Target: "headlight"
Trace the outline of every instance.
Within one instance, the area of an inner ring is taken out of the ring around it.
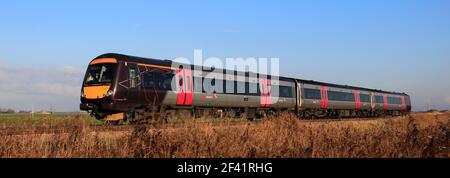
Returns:
[[[83,97],[85,97],[84,92],[82,89],[80,96]]]
[[[109,90],[107,93],[107,97],[111,96],[115,93],[114,92],[113,90]]]

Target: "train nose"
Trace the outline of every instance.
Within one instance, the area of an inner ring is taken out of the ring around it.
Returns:
[[[89,87],[84,87],[83,90],[84,97],[87,99],[100,99],[106,97],[110,94],[112,95],[110,88],[110,86],[87,86]]]
[[[87,103],[80,103],[80,110],[84,111],[88,111],[93,109],[94,108],[91,104]]]

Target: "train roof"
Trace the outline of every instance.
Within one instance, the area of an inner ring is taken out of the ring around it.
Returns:
[[[401,95],[410,96],[405,93],[395,92],[387,91],[376,89],[372,89],[368,88],[351,86],[347,85],[342,85],[329,83],[316,81],[312,80],[296,79],[294,79],[299,81],[302,83],[313,84],[317,85],[321,85],[331,87],[341,88],[348,89],[365,91],[369,91],[373,92],[391,94]]]
[[[133,56],[120,54],[114,53],[109,53],[98,56],[94,59],[105,58],[114,58],[118,60],[119,61],[126,61],[139,63],[150,64],[166,66],[170,66],[172,63],[172,61],[168,60],[155,59],[151,58],[146,58]]]
[[[163,60],[150,58],[146,58],[127,55],[115,53],[108,53],[99,56],[94,59],[105,58],[114,58],[120,61],[127,61],[140,63],[155,64],[153,65],[171,66],[174,62],[170,60]],[[410,96],[405,93],[393,92],[376,89],[372,89],[368,88],[345,85],[342,85],[330,83],[322,82],[311,80],[300,79],[288,77],[278,76],[281,80],[294,80],[299,81],[302,83],[318,85],[348,89],[359,90],[383,93]],[[197,67],[201,67],[199,66],[194,66],[194,68]],[[249,74],[249,71],[244,73]],[[226,70],[228,69],[223,69]]]

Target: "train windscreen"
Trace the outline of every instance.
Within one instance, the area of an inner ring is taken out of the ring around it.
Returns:
[[[116,69],[116,64],[95,64],[97,65],[93,65],[89,66],[86,76],[84,84],[87,85],[99,85],[108,84],[112,82]]]

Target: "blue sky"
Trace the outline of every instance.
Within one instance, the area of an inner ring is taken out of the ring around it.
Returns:
[[[377,0],[363,1],[351,0],[307,1],[258,1],[254,0],[240,1],[225,0],[221,1],[132,1],[84,1],[30,1],[18,0],[16,1],[1,1],[0,7],[0,107],[29,110],[31,98],[35,98],[38,109],[50,109],[68,111],[78,110],[79,92],[83,74],[89,61],[100,54],[108,52],[114,52],[146,57],[169,59],[180,57],[193,58],[193,49],[202,49],[204,57],[279,57],[281,64],[281,74],[292,77],[405,92],[412,96],[415,110],[424,110],[429,108],[446,109],[450,108],[450,24],[450,0]]]

